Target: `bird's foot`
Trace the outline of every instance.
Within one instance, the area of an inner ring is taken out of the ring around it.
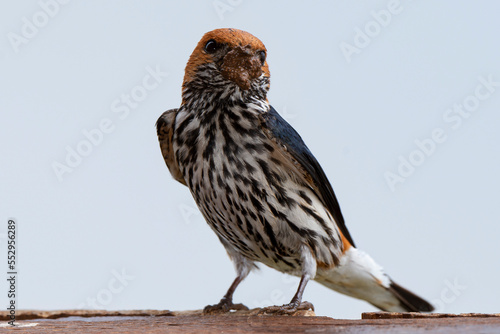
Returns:
[[[291,302],[291,303],[280,306],[272,306],[266,307],[261,309],[258,314],[263,314],[286,315],[292,315],[298,311],[303,310],[305,311],[310,310],[314,311],[314,305],[309,302],[301,302],[299,303],[295,302]]]
[[[208,315],[218,314],[225,313],[232,311],[245,310],[250,310],[245,305],[241,304],[235,304],[230,300],[223,298],[218,304],[206,306],[203,311],[203,314]]]

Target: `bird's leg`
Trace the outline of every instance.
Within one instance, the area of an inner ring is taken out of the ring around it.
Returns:
[[[271,306],[263,308],[258,314],[265,314],[263,313],[272,314],[292,314],[299,310],[308,310],[310,309],[314,311],[314,307],[311,303],[306,301],[302,303],[302,296],[304,291],[307,284],[310,279],[307,274],[302,275],[300,283],[296,293],[289,304],[287,304],[280,306]]]
[[[228,312],[232,310],[248,310],[248,307],[242,304],[233,304],[232,300],[234,292],[239,284],[247,277],[250,272],[255,266],[253,262],[234,250],[226,243],[224,239],[220,239],[222,243],[225,247],[228,253],[234,264],[237,273],[237,277],[233,282],[224,296],[218,304],[214,305],[209,305],[204,308],[203,313],[206,314],[211,314],[224,313]]]
[[[238,275],[231,285],[227,292],[218,304],[206,306],[203,311],[204,314],[211,314],[224,313],[228,312],[232,310],[248,310],[248,307],[242,304],[233,304],[232,300],[234,292],[239,284],[244,278]]]
[[[272,306],[263,308],[259,313],[260,314],[268,313],[273,314],[292,314],[299,310],[308,310],[310,309],[314,311],[314,306],[309,302],[302,302],[302,297],[306,286],[310,279],[315,277],[316,271],[316,260],[308,248],[302,246],[302,269],[303,273],[296,293],[289,304],[287,304],[280,306]]]

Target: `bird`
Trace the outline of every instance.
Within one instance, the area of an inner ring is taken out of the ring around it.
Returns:
[[[433,305],[393,281],[368,254],[357,248],[346,226],[337,198],[323,169],[295,129],[281,117],[268,101],[267,94],[270,88],[270,74],[267,58],[268,51],[262,42],[250,33],[234,28],[220,28],[205,33],[190,56],[186,66],[182,87],[182,101],[179,108],[167,110],[157,119],[156,128],[162,155],[173,178],[188,187],[201,213],[224,247],[235,267],[236,277],[219,303],[204,307],[204,313],[211,314],[247,309],[246,305],[233,303],[233,295],[237,287],[259,263],[288,274],[301,277],[297,290],[289,304],[265,306],[260,312],[267,314],[292,314],[300,310],[314,309],[313,304],[301,300],[308,281],[314,280],[333,290],[365,301],[384,311],[399,312],[432,312]]]

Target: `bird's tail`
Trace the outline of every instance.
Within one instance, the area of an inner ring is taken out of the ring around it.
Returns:
[[[430,312],[435,309],[430,303],[394,282],[384,273],[382,268],[367,254],[351,246],[345,253],[338,266],[333,269],[325,270],[318,270],[315,280],[328,287],[339,292],[356,298],[363,299],[382,310],[393,312]]]
[[[389,290],[398,300],[400,304],[406,311],[411,312],[431,312],[435,309],[430,303],[398,284],[392,281],[391,281],[390,285]]]

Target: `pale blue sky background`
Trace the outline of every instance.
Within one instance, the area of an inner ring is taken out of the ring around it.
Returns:
[[[0,233],[4,233],[9,216],[19,222],[19,308],[28,309],[104,308],[109,309],[196,309],[218,302],[235,276],[223,247],[197,211],[188,190],[171,178],[160,154],[154,124],[164,110],[179,106],[184,65],[203,33],[222,26],[247,30],[266,43],[271,74],[270,102],[297,129],[324,168],[336,192],[348,226],[358,247],[370,253],[397,282],[436,303],[440,312],[500,312],[499,255],[500,121],[500,48],[498,42],[500,5],[487,1],[460,3],[453,1],[328,1],[133,1],[70,1],[55,8],[54,1],[2,1],[0,41],[0,154]],[[299,282],[263,266],[261,271],[250,275],[235,293],[235,301],[254,307],[289,302]],[[303,298],[315,304],[317,313],[338,318],[358,318],[362,312],[375,310],[372,306],[310,283]],[[73,157],[73,170],[58,177],[53,168],[54,163],[66,164],[68,150],[79,150],[87,154],[80,162]],[[391,188],[385,178],[387,172],[397,174],[403,158],[419,165]],[[437,128],[441,139],[426,157],[414,141],[427,142]],[[461,116],[448,108],[465,103],[471,116]],[[0,241],[0,268],[5,268],[5,234]],[[6,282],[0,279],[0,303],[6,304]],[[348,44],[358,49],[348,58],[340,49]],[[94,145],[86,141],[85,130],[94,133]],[[101,139],[94,130],[104,123],[105,132]],[[131,94],[130,107],[121,98]],[[35,21],[38,31],[28,28]],[[485,86],[480,80],[494,82]],[[156,71],[156,80],[148,73]]]

